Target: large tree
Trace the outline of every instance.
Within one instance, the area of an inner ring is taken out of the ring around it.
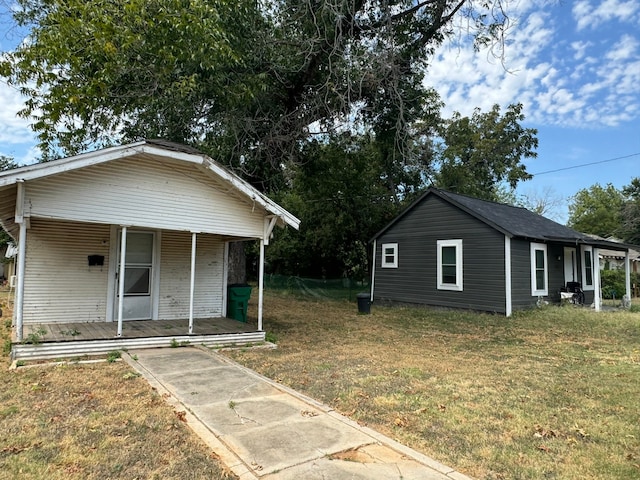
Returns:
[[[636,177],[631,180],[629,185],[623,187],[622,192],[625,198],[621,212],[621,221],[620,234],[621,238],[628,242],[636,245],[640,245],[640,177]]]
[[[401,208],[418,194],[423,183],[420,179],[421,168],[418,161],[401,173],[387,170],[387,162],[383,150],[372,137],[344,133],[321,142],[317,140],[306,145],[301,154],[305,160],[298,165],[289,189],[277,198],[283,205],[297,214],[301,220],[300,232],[289,230],[279,232],[270,249],[270,268],[272,272],[310,276],[315,278],[366,277],[370,251],[368,242],[376,231],[398,214]],[[396,186],[396,191],[403,193],[398,196],[389,187],[390,183]]]
[[[28,38],[0,64],[0,72],[29,98],[22,115],[32,118],[46,158],[77,152],[91,146],[155,136],[196,145],[238,169],[263,190],[272,190],[286,184],[281,167],[298,159],[301,144],[314,134],[357,119],[390,141],[380,143],[388,160],[402,164],[420,104],[425,97],[424,73],[433,49],[462,24],[480,46],[501,39],[507,19],[502,0],[318,0],[125,0],[17,0],[16,20],[30,30]]]
[[[610,184],[603,186],[597,183],[590,187],[579,191],[572,197],[569,206],[569,213],[568,226],[580,232],[594,234],[603,237],[615,236],[620,234],[621,218],[621,212],[624,201],[623,193]]]
[[[489,112],[483,112],[477,107],[471,117],[463,116],[456,112],[451,119],[443,123],[439,131],[442,140],[437,157],[437,171],[434,182],[441,188],[489,200],[499,200],[499,190],[502,184],[514,189],[520,181],[530,179],[522,160],[526,158],[535,158],[538,142],[535,129],[521,127],[521,123],[524,119],[521,103],[509,106],[501,116],[499,105],[495,105]]]
[[[421,188],[434,171],[434,137],[451,135],[454,126],[438,132],[440,100],[424,79],[433,50],[448,37],[462,33],[472,35],[478,48],[496,42],[499,46],[508,20],[503,0],[146,0],[17,0],[16,19],[30,34],[14,52],[6,52],[0,62],[0,75],[22,90],[28,99],[21,115],[33,119],[45,160],[95,147],[143,138],[159,137],[196,146],[237,171],[258,188],[273,195],[302,218],[306,236],[270,249],[289,248],[316,259],[337,255],[341,265],[323,264],[327,274],[353,272],[370,235]],[[490,193],[493,188],[491,181],[512,183],[527,177],[515,156],[528,154],[532,144],[529,130],[508,131],[522,119],[519,107],[510,107],[503,117],[495,110],[479,118],[496,133],[492,149],[479,142],[474,148],[490,154],[487,168],[474,167]],[[524,144],[496,151],[498,136],[513,143],[520,133]],[[371,205],[359,200],[373,196],[388,203]],[[452,157],[445,151],[440,165],[449,165]],[[443,138],[451,146],[459,139]]]

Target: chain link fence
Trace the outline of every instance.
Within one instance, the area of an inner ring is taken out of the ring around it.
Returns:
[[[278,291],[284,291],[294,295],[309,297],[346,300],[355,301],[358,293],[369,292],[369,282],[347,278],[335,279],[318,279],[304,278],[296,276],[288,276],[272,274],[264,276],[265,287],[266,289]]]

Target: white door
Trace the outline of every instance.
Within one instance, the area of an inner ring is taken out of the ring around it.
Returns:
[[[569,247],[564,247],[564,268],[565,286],[567,282],[578,282],[577,268],[576,249]]]
[[[124,284],[123,320],[143,320],[152,318],[153,296],[153,267],[155,236],[154,232],[134,231],[127,231],[125,259]],[[119,300],[118,294],[120,278],[117,280],[115,294],[115,311],[117,311]],[[119,240],[118,257],[117,276],[120,271],[120,250],[121,242]],[[121,231],[117,237],[121,238]]]

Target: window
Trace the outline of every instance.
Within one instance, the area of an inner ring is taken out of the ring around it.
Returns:
[[[382,261],[381,268],[398,268],[398,243],[389,243],[387,244],[382,244]]]
[[[531,284],[532,296],[548,296],[548,280],[547,247],[545,244],[531,243]]]
[[[463,291],[463,264],[462,241],[460,238],[455,240],[437,240],[437,288],[443,290]]]
[[[591,246],[582,246],[582,280],[583,290],[594,290],[593,267],[593,250]]]

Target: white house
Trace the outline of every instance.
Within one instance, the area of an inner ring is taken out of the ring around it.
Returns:
[[[108,325],[114,339],[127,338],[125,323],[131,320],[167,320],[188,319],[188,330],[181,334],[194,335],[194,320],[224,318],[226,311],[227,293],[228,244],[234,241],[255,239],[260,243],[260,268],[258,291],[258,331],[262,336],[262,303],[264,250],[275,226],[298,228],[300,220],[206,155],[189,147],[159,140],[146,140],[0,173],[0,223],[15,241],[18,248],[14,317],[16,345],[23,340],[26,326],[89,323]]]

